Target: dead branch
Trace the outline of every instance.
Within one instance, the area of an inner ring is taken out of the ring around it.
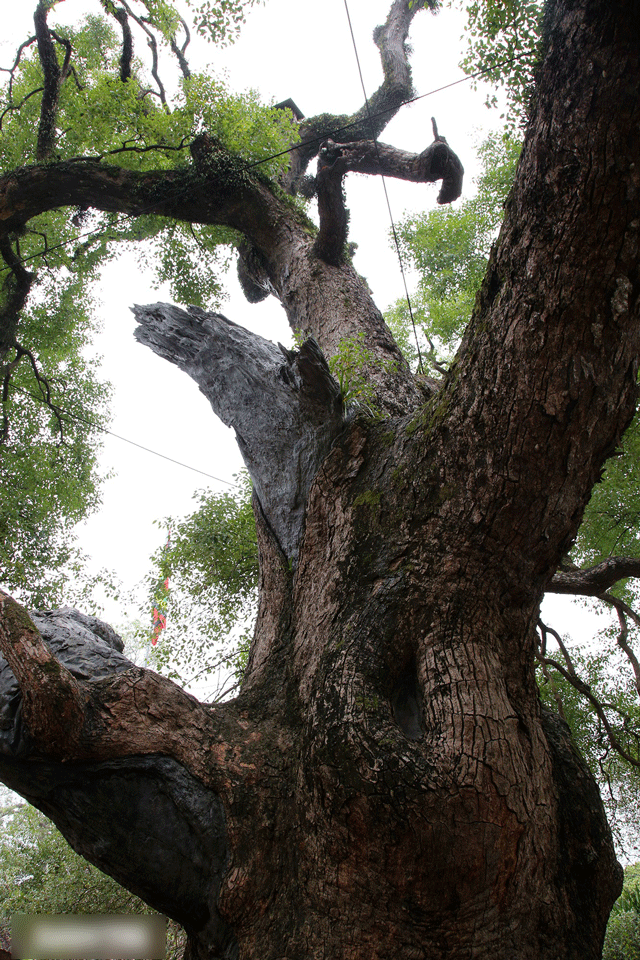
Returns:
[[[340,392],[315,341],[308,339],[298,351],[289,351],[246,330],[222,316],[191,307],[186,311],[169,304],[160,303],[147,306],[134,306],[133,311],[139,325],[134,334],[137,340],[190,375],[196,382],[222,421],[235,429],[239,447],[249,471],[263,511],[286,557],[296,560],[304,522],[306,497],[314,477],[342,426],[342,408]],[[265,445],[265,437],[273,438]]]

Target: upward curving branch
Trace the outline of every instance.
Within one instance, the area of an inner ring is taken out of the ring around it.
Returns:
[[[383,75],[383,82],[368,98],[367,102],[352,115],[341,115],[328,113],[305,119],[300,127],[300,136],[302,143],[292,154],[291,187],[294,191],[309,163],[318,152],[321,143],[327,139],[340,137],[350,142],[376,139],[404,103],[413,96],[412,75],[406,43],[412,21],[417,12],[426,7],[434,12],[438,6],[438,0],[393,0],[386,22],[377,27],[374,33],[374,40],[380,52]]]

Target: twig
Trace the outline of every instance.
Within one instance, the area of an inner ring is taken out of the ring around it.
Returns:
[[[603,706],[591,691],[591,687],[574,674],[570,673],[564,666],[554,659],[537,654],[536,657],[540,663],[554,668],[580,693],[590,701],[605,730],[609,742],[613,748],[622,758],[635,767],[640,768],[640,759],[634,757],[624,749],[615,734],[606,716]]]
[[[48,407],[55,417],[57,421],[61,444],[65,444],[65,438],[63,412],[52,400],[51,389],[51,384],[48,378],[44,376],[38,368],[37,360],[31,351],[21,345],[16,344],[17,355],[17,359],[26,356],[29,361],[36,381],[40,390],[41,394],[40,400]]]
[[[176,152],[184,149],[190,142],[190,138],[184,137],[179,144],[175,146],[155,144],[142,147],[136,146],[128,146],[133,141],[125,141],[122,146],[101,155],[102,157],[109,156],[126,152],[144,153],[157,151],[164,152]]]
[[[9,103],[0,116],[0,129],[1,131],[3,121],[7,113],[20,110],[25,103],[33,96],[43,91],[45,87],[38,87],[33,90],[23,98],[21,102],[18,104]]]
[[[618,635],[617,642],[618,646],[622,649],[631,664],[634,673],[636,689],[640,697],[640,663],[635,653],[628,642],[628,629],[626,617],[630,617],[637,626],[640,626],[640,617],[623,601],[608,594],[603,594],[598,598],[616,609],[620,625],[620,631]]]
[[[123,6],[127,13],[143,30],[147,36],[147,40],[152,56],[152,64],[151,73],[158,87],[157,91],[148,91],[158,96],[166,109],[168,110],[168,107],[165,90],[158,72],[158,50],[156,38],[153,33],[148,27],[144,18],[139,17],[132,11],[127,2],[123,0]]]
[[[557,643],[559,647],[567,666],[567,668],[572,675],[576,677],[576,672],[572,660],[566,647],[559,634],[552,628],[547,626],[539,619],[538,624],[539,629],[543,632],[545,639],[545,651],[546,649],[546,635],[551,634]]]

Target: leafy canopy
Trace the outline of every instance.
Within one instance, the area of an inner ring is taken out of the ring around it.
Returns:
[[[542,43],[542,23],[544,0],[473,0],[460,4],[466,9],[467,17],[465,28],[467,50],[460,66],[470,75],[483,71],[483,78],[503,93],[501,118],[511,133],[524,124],[528,110],[536,63],[540,55]],[[496,92],[487,95],[486,105],[496,107],[501,103]]]

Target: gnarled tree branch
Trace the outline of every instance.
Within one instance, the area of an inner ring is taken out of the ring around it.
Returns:
[[[437,0],[394,0],[386,21],[374,31],[374,40],[380,52],[384,78],[382,83],[363,106],[352,115],[336,115],[328,113],[305,119],[300,128],[301,145],[292,153],[291,177],[293,189],[303,176],[310,161],[317,154],[319,146],[326,138],[342,136],[352,142],[361,140],[374,139],[382,132],[404,102],[410,99],[413,94],[411,71],[406,42],[413,17],[420,9],[427,7],[433,11],[437,8]]]
[[[593,567],[583,570],[560,570],[555,573],[547,589],[550,593],[565,594],[572,594],[598,597],[620,580],[635,577],[640,577],[640,560],[627,557],[610,557]]]
[[[240,741],[245,732],[233,722],[228,728],[222,711],[207,710],[158,675],[134,667],[122,653],[123,643],[109,626],[69,608],[30,617],[17,603],[2,593],[0,601],[0,646],[12,667],[0,656],[0,776],[54,821],[75,850],[164,913],[182,923],[191,937],[214,940],[223,957],[234,938],[217,910],[218,893],[229,855],[223,803],[210,770],[219,756],[220,782],[232,780],[240,773],[224,738],[229,733]],[[185,762],[204,727],[209,748]],[[143,836],[130,828],[132,821],[148,824]],[[87,823],[99,824],[99,830],[87,830]],[[167,708],[172,718],[165,722]],[[52,740],[53,724],[58,732]]]
[[[78,684],[66,668],[56,659],[43,641],[35,626],[26,613],[10,596],[0,590],[0,647],[20,687],[22,694],[22,718],[30,736],[43,754],[56,758],[62,758],[77,744],[84,719],[84,711]]]
[[[235,429],[237,440],[265,516],[289,560],[296,560],[303,528],[306,499],[312,481],[342,426],[342,406],[340,392],[315,341],[309,338],[298,351],[288,351],[236,325],[222,316],[191,307],[186,311],[169,304],[156,304],[132,309],[139,325],[134,334],[139,341],[189,374],[196,382],[222,421]]]
[[[365,140],[349,143],[337,143],[328,139],[321,147],[316,180],[320,221],[320,229],[315,248],[317,255],[327,263],[337,265],[342,261],[347,234],[348,217],[345,207],[342,183],[344,175],[349,172],[389,176],[413,182],[435,182],[442,179],[442,185],[437,199],[439,204],[451,203],[461,195],[464,167],[445,139],[436,135],[436,140],[420,154],[410,153],[374,140]]]

